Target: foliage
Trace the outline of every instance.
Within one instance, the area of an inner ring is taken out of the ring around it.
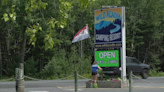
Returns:
[[[157,71],[153,70],[149,71],[151,76],[158,75],[164,75],[159,70],[164,70],[163,66],[164,54],[164,46],[163,42],[164,38],[164,21],[163,14],[164,16],[163,0],[153,1],[155,0],[139,0],[141,1],[133,0],[0,0],[0,31],[0,49],[2,50],[0,53],[2,65],[1,65],[3,72],[3,76],[11,76],[15,74],[15,68],[19,66],[21,55],[21,49],[23,37],[23,32],[25,31],[27,36],[25,46],[25,54],[24,58],[25,66],[25,74],[31,76],[44,77],[42,78],[49,77],[50,79],[57,78],[61,78],[73,74],[76,69],[79,74],[83,75],[89,78],[90,76],[90,69],[91,58],[93,55],[90,42],[88,39],[72,44],[71,41],[75,34],[88,23],[89,29],[92,45],[94,42],[94,9],[101,9],[102,5],[115,6],[122,7],[120,6],[125,6],[126,14],[126,48],[127,56],[132,56],[138,58],[141,62],[146,63],[150,65],[151,69],[158,69]]]
[[[86,78],[91,78],[91,73],[87,74],[83,74],[82,76]]]
[[[119,77],[121,76],[115,75],[107,75],[103,74],[100,70],[99,72],[99,75],[98,80],[103,81],[103,80],[108,81],[113,81],[116,82],[121,81],[123,80]],[[126,80],[127,80],[127,79],[126,78]]]
[[[33,57],[30,57],[24,64],[24,73],[25,75],[34,77],[37,76],[36,71],[37,73],[37,69],[38,61],[35,61]]]
[[[66,54],[67,53],[63,50],[61,50],[59,54],[55,54],[52,59],[53,60],[50,60],[41,73],[43,77],[47,77],[54,76],[54,75],[59,78],[67,77],[68,76],[74,74],[75,69],[76,70],[80,72],[77,73],[81,74],[85,74],[90,72],[90,69],[91,67],[89,63],[89,60],[85,59],[83,59],[80,61],[78,61],[82,63],[78,63],[78,62],[73,60],[71,56],[73,55],[75,56],[76,55],[72,53],[71,55],[70,53],[70,57],[68,59],[64,58],[67,57]],[[76,56],[75,58],[77,58]],[[73,63],[74,61],[74,65]]]
[[[157,69],[153,69],[149,71],[149,76],[164,76],[164,72],[160,71],[157,70]]]

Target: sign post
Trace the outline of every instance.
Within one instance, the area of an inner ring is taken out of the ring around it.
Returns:
[[[122,59],[121,66],[121,71],[122,69],[121,73],[121,77],[123,81],[126,81],[126,39],[125,26],[125,7],[122,7],[122,16],[123,14],[122,19],[123,19],[122,22],[122,41],[121,54],[121,61]]]

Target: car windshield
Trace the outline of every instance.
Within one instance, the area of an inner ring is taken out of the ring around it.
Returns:
[[[132,63],[140,63],[137,59],[133,58],[135,59],[132,59]]]
[[[135,58],[129,58],[125,61],[127,61],[127,63],[135,63],[139,64],[140,62]]]

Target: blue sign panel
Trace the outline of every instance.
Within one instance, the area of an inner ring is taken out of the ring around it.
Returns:
[[[95,16],[94,19],[95,24],[94,25],[94,34],[95,44],[95,48],[109,48],[122,47],[122,33],[121,26],[122,22],[121,24],[122,16],[122,8],[114,8],[110,9],[96,10],[95,9],[94,16]]]

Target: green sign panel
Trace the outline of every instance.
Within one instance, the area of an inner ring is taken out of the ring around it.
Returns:
[[[95,54],[95,60],[100,67],[119,67],[119,50],[107,50],[105,51],[96,51]]]

